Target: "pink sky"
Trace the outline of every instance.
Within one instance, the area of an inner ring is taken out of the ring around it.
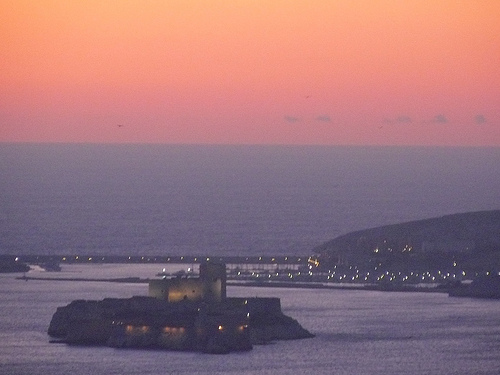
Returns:
[[[500,1],[345,0],[319,1],[270,0],[222,1],[194,0],[165,1],[143,0],[115,1],[18,0],[0,2],[0,142],[55,142],[269,144],[394,145],[441,145],[500,146]]]

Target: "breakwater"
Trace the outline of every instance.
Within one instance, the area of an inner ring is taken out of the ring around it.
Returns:
[[[57,263],[68,264],[90,264],[109,263],[132,264],[199,264],[208,261],[214,261],[227,264],[236,267],[239,265],[275,265],[288,266],[292,268],[296,268],[302,265],[307,265],[308,260],[308,256],[226,256],[218,257],[204,255],[196,256],[142,256],[138,255],[134,256],[115,256],[93,255],[22,255],[18,256],[12,255],[10,257],[16,258],[21,262],[32,264]]]

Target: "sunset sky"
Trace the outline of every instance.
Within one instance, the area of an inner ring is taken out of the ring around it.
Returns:
[[[80,1],[54,0],[0,0],[0,142],[65,142],[146,143],[398,145],[433,145],[500,146],[500,0],[404,0],[323,0],[241,0],[220,1],[200,0],[159,1],[149,0],[84,0]]]

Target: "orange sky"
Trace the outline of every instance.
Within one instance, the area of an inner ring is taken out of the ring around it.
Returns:
[[[94,1],[0,0],[0,142],[95,142],[275,144],[442,145],[500,145],[500,0],[443,1],[407,0],[344,0],[334,1],[254,0],[238,1],[181,0],[177,1],[141,0]]]

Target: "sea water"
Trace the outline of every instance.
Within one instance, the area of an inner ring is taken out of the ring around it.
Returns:
[[[82,281],[19,280],[13,275],[0,275],[0,374],[71,374],[75,375],[94,374],[292,374],[405,374],[410,375],[433,374],[499,374],[500,367],[500,302],[496,300],[480,300],[465,298],[452,298],[443,293],[419,293],[243,287],[228,286],[228,295],[233,296],[280,297],[284,313],[295,318],[317,337],[310,339],[276,342],[268,345],[254,346],[253,351],[226,355],[74,346],[50,343],[46,332],[51,318],[57,307],[65,305],[75,299],[101,299],[107,297],[127,297],[147,294],[147,284],[137,284]],[[101,277],[104,271],[111,277],[126,274],[153,278],[157,265],[64,265],[62,272],[65,276],[78,274],[82,278]],[[34,271],[34,275],[43,276],[44,272]]]
[[[500,209],[500,148],[366,147],[286,146],[206,146],[150,145],[40,144],[0,144],[0,254],[123,255],[216,255],[309,255],[314,247],[341,234],[371,227],[462,212]]]

